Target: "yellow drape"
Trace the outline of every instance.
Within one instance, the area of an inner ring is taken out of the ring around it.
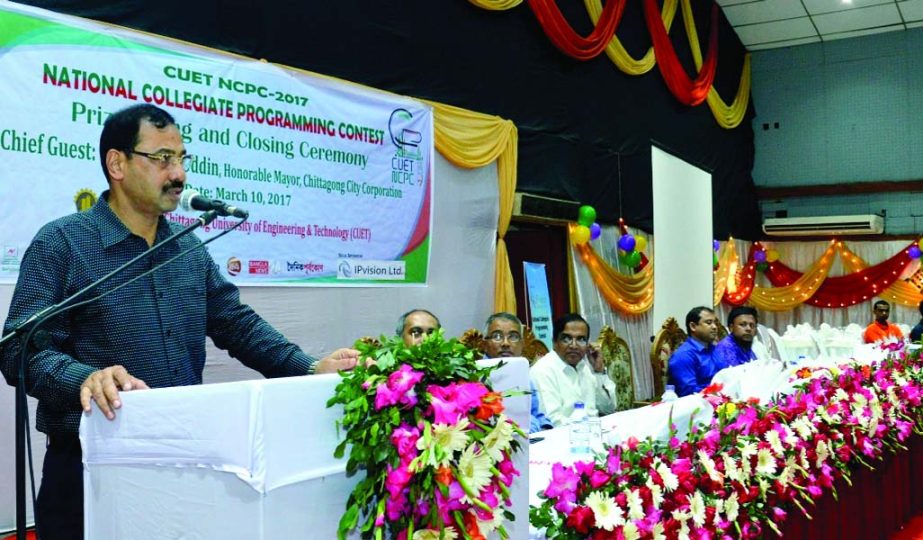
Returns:
[[[881,293],[880,297],[884,299],[893,301],[909,307],[917,308],[923,299],[923,293],[911,284],[901,280],[897,280],[887,289]],[[840,250],[840,256],[844,267],[847,273],[852,273],[860,271],[868,267],[868,263],[861,258],[840,242],[838,246]]]
[[[509,226],[515,193],[518,153],[518,133],[514,123],[499,117],[471,111],[435,102],[427,101],[434,109],[435,148],[449,161],[458,167],[471,168],[482,167],[496,160],[498,172],[499,204],[498,235],[495,268],[495,288],[494,311],[516,313],[516,300],[506,244],[504,238]]]
[[[736,275],[736,271],[739,266],[739,258],[736,251],[736,246],[733,238],[730,238],[725,244],[719,258],[718,268],[714,274],[713,306],[718,306],[722,300],[725,292],[730,284],[732,290],[736,289],[736,282],[733,281]]]
[[[635,76],[645,74],[655,66],[656,62],[653,47],[649,48],[642,58],[636,59],[629,54],[615,34],[605,49],[606,54],[615,65],[624,73]],[[664,0],[661,14],[667,33],[669,33],[677,8],[677,0]],[[594,25],[597,23],[603,8],[601,0],[584,0],[585,6]]]
[[[748,303],[759,309],[770,311],[783,311],[790,310],[800,305],[813,296],[826,278],[836,253],[836,242],[832,242],[817,261],[796,281],[790,285],[781,287],[763,287],[755,286]]]
[[[643,270],[631,276],[623,274],[614,268],[598,255],[589,243],[581,244],[574,244],[569,240],[583,261],[599,291],[611,307],[615,310],[625,314],[636,315],[644,313],[652,307],[653,297],[653,262],[648,263]],[[576,224],[572,223],[568,226],[568,239]]]
[[[718,124],[725,129],[731,129],[737,127],[743,119],[748,107],[751,79],[750,54],[746,53],[744,59],[739,87],[734,100],[730,106],[726,104],[713,86],[709,90],[707,97],[707,102]],[[682,8],[684,24],[690,48],[696,68],[700,70],[703,62],[701,50],[691,8],[690,0],[682,0]]]
[[[521,4],[523,0],[469,0],[470,3],[487,10],[500,11],[511,9]]]

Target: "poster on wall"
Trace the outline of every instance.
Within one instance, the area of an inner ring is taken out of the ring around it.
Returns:
[[[426,285],[429,260],[433,175],[433,117],[431,107],[411,99],[259,61],[243,59],[196,47],[24,6],[5,4],[0,6],[0,131],[0,197],[3,207],[0,217],[0,283],[15,283],[22,255],[39,228],[52,219],[91,207],[108,187],[100,165],[99,136],[107,116],[125,107],[146,102],[161,107],[175,117],[190,159],[185,188],[249,211],[247,222],[207,247],[226,277],[239,285],[377,286]],[[235,225],[235,218],[220,218],[196,232],[203,240]],[[174,223],[191,224],[199,215],[178,210],[165,216]]]

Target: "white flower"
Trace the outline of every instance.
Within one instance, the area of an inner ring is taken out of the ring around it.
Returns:
[[[659,508],[664,501],[663,492],[662,488],[659,485],[651,483],[648,487],[650,488],[651,492],[651,503],[655,508]]]
[[[695,524],[700,527],[705,523],[706,515],[706,504],[700,491],[696,489],[690,501],[690,510],[692,519]]]
[[[770,447],[777,456],[781,457],[785,453],[785,449],[782,444],[780,436],[778,432],[774,429],[769,429],[766,433],[764,437],[767,443],[769,443]]]
[[[653,527],[651,531],[652,535],[653,535],[652,540],[666,540],[666,536],[664,534],[664,527],[662,523],[658,522]]]
[[[799,454],[799,463],[802,469],[809,469],[810,465],[807,455],[806,448],[802,447]]]
[[[451,425],[439,423],[433,425],[433,435],[431,439],[431,444],[441,448],[445,453],[435,466],[444,466],[449,464],[453,457],[455,452],[464,450],[468,442],[468,437],[466,430],[470,423],[467,417],[462,417],[457,424]],[[426,447],[425,437],[420,437],[417,442],[417,448],[424,451]],[[435,451],[431,454],[435,457]]]
[[[584,501],[585,505],[593,511],[597,527],[610,531],[617,527],[625,524],[622,510],[613,498],[602,494],[598,491],[593,491]]]
[[[775,473],[776,469],[776,463],[775,459],[768,449],[759,449],[757,456],[757,461],[756,472],[765,475],[771,475]]]
[[[735,492],[724,502],[724,509],[727,517],[729,521],[733,523],[737,520],[739,508],[738,497],[737,493]]]
[[[723,476],[716,468],[715,462],[710,457],[704,450],[698,450],[697,455],[700,462],[711,480],[720,483],[724,480]]]
[[[740,470],[737,466],[735,461],[729,454],[725,453],[722,456],[725,468],[725,475],[732,480],[738,482],[743,482],[744,480]]]
[[[458,477],[459,481],[469,488],[475,494],[479,493],[482,489],[490,483],[492,478],[490,469],[492,465],[490,458],[487,454],[482,452],[472,444],[463,451],[458,461]],[[466,495],[461,500],[462,503],[471,502]]]
[[[849,402],[850,397],[848,393],[842,388],[838,388],[835,392],[833,397],[837,399],[836,400]]]
[[[491,532],[499,528],[506,521],[502,511],[498,509],[493,512],[493,517],[491,520],[485,521],[478,519],[478,528],[486,537]]]
[[[624,538],[624,540],[640,540],[640,535],[639,531],[637,527],[634,523],[627,523],[622,530]]]
[[[481,443],[484,449],[494,462],[500,462],[503,458],[502,452],[508,450],[513,437],[514,430],[512,426],[505,415],[501,414],[497,419],[497,423],[493,430],[485,436]]]
[[[815,430],[814,426],[808,419],[803,416],[800,416],[791,423],[791,427],[794,428],[800,438],[804,440],[809,440],[813,434]]]
[[[757,453],[757,448],[756,444],[751,441],[747,440],[740,445],[740,452],[741,456],[745,459]]]
[[[713,520],[714,525],[718,525],[721,521],[721,514],[724,510],[724,499],[715,499],[715,514]]]
[[[624,492],[627,498],[626,502],[628,509],[628,517],[633,520],[642,520],[645,516],[642,504],[642,500],[638,491],[639,490],[625,490]]]
[[[443,531],[442,536],[440,536],[440,531],[433,529],[426,529],[415,531],[412,538],[414,540],[457,540],[457,535],[454,529],[450,527],[446,527]]]
[[[800,442],[799,439],[792,430],[787,425],[782,424],[781,429],[785,435],[781,439],[790,447],[794,447]]]
[[[822,440],[818,442],[815,450],[816,452],[816,467],[820,468],[829,456],[829,448],[826,441]]]
[[[661,462],[657,465],[656,470],[663,481],[666,492],[671,492],[678,488],[678,479],[667,465]]]

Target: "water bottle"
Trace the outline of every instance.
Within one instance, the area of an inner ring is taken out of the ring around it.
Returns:
[[[574,409],[569,419],[570,441],[570,449],[572,454],[583,455],[588,455],[591,453],[590,444],[590,429],[584,404],[585,403],[579,402],[574,403]]]
[[[674,385],[665,385],[665,390],[661,398],[661,402],[669,402],[674,401],[678,399],[678,395],[676,394]]]

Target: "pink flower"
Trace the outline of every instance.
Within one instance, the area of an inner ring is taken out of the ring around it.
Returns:
[[[472,409],[481,405],[481,398],[487,394],[489,390],[482,383],[472,382],[457,384],[457,395],[456,406],[466,414]]]
[[[398,497],[413,477],[406,464],[401,464],[398,468],[393,468],[388,464],[385,482],[385,488],[391,495],[392,499]]]
[[[576,499],[576,492],[579,480],[578,474],[570,467],[566,467],[560,463],[555,463],[552,469],[552,480],[546,488],[543,494],[547,497],[556,499],[555,508],[562,512],[569,513]]]
[[[411,460],[418,455],[418,451],[416,447],[417,442],[420,437],[420,430],[403,422],[399,427],[394,430],[390,438],[392,444],[396,447],[402,462]]]
[[[405,393],[411,390],[424,376],[424,372],[415,371],[409,364],[402,364],[399,369],[391,374],[388,379],[388,383],[389,387],[398,392]]]
[[[500,479],[508,488],[512,484],[514,477],[520,475],[520,473],[515,467],[508,454],[504,454],[504,459],[497,464],[497,468],[500,473]]]

